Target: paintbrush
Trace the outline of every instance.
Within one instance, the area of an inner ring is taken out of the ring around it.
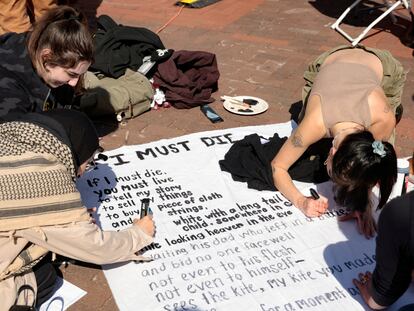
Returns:
[[[220,97],[222,98],[221,99],[228,101],[232,104],[237,105],[243,106],[244,107],[249,108],[253,105],[259,104],[258,103],[258,101],[254,99],[247,99],[243,98],[243,100],[240,100],[236,98],[224,95]]]

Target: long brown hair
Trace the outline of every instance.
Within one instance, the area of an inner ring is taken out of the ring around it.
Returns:
[[[29,34],[27,44],[28,52],[34,66],[38,69],[45,70],[45,64],[67,68],[71,68],[81,61],[93,62],[94,50],[93,40],[88,28],[85,16],[74,8],[67,6],[59,6],[50,10],[40,19],[34,24],[33,31]],[[47,59],[42,59],[41,52],[45,49],[50,49],[51,53],[47,57]]]

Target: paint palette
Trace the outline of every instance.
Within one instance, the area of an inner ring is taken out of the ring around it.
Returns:
[[[248,96],[241,96],[229,97],[225,96],[224,98],[223,107],[230,112],[241,115],[256,115],[265,112],[269,106],[267,102],[262,99],[256,97]]]

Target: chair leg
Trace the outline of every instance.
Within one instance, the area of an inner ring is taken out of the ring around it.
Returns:
[[[388,0],[384,0],[384,2],[388,8],[385,12],[384,12],[368,26],[365,29],[357,38],[353,38],[343,30],[339,26],[339,25],[345,17],[350,11],[352,9],[363,0],[358,0],[351,5],[351,6],[347,8],[334,24],[331,25],[331,28],[337,31],[347,39],[351,42],[352,46],[356,46],[367,34],[373,27],[385,17],[393,11],[393,10],[404,2],[404,6],[407,2],[407,0],[400,0],[396,1],[393,5],[389,6]],[[391,15],[393,16],[395,20],[395,16]]]
[[[331,25],[331,28],[334,29],[338,28],[339,26],[339,25],[349,12],[363,0],[356,0],[352,5],[347,8],[337,20],[334,24]]]
[[[405,8],[410,9],[412,8],[412,0],[402,0],[402,2],[405,7]]]
[[[390,17],[392,21],[393,24],[396,24],[397,23],[397,19],[394,15],[393,12],[390,12]],[[392,7],[391,6],[389,0],[382,0],[384,1],[384,5],[388,8]]]
[[[383,19],[390,13],[398,6],[401,4],[401,0],[398,0],[390,7],[376,19],[352,42],[353,47],[354,46],[356,46],[367,34],[375,25]]]

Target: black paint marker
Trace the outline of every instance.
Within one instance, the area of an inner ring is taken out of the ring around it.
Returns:
[[[147,216],[150,209],[149,204],[149,198],[145,198],[141,200],[141,205],[140,218]],[[152,214],[152,211],[151,212]]]
[[[313,198],[313,199],[318,200],[320,197],[316,190],[312,188],[310,188],[310,192]]]

